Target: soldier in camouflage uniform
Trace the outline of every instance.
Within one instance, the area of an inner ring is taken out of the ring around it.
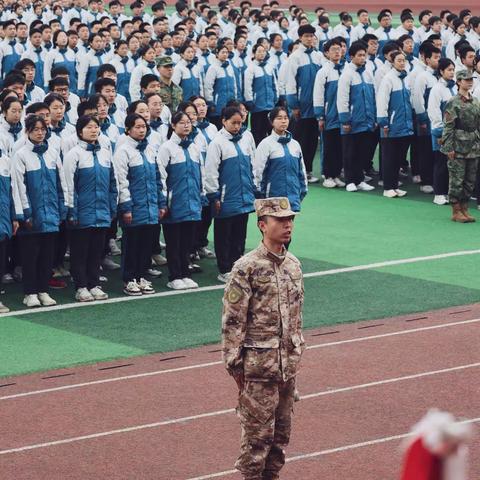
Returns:
[[[286,197],[256,200],[255,205],[259,227],[263,234],[263,242],[254,250],[244,256],[235,263],[225,290],[222,324],[223,348],[223,357],[227,370],[235,379],[239,388],[239,396],[237,412],[242,426],[241,453],[235,465],[247,480],[273,480],[279,478],[279,472],[285,462],[284,448],[289,443],[293,405],[296,394],[295,379],[300,359],[305,348],[302,332],[302,310],[304,295],[303,277],[300,263],[283,245],[290,241],[294,214]]]
[[[441,150],[448,158],[449,182],[449,198],[453,209],[452,221],[463,223],[474,222],[475,218],[468,213],[468,202],[475,188],[477,168],[480,157],[480,102],[470,94],[473,84],[473,77],[471,72],[463,70],[456,73],[458,88],[458,94],[450,99],[446,105],[444,115],[444,128],[441,143]]]
[[[159,57],[156,62],[160,77],[159,79],[160,83],[160,87],[159,94],[164,104],[169,108],[172,113],[175,113],[179,105],[183,99],[183,93],[181,88],[172,81],[173,69],[174,64],[171,57],[167,56],[163,57]]]

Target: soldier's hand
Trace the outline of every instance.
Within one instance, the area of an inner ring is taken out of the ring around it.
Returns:
[[[452,152],[448,152],[447,156],[449,160],[455,160],[456,156],[455,152],[453,150]]]
[[[351,125],[349,124],[343,124],[342,127],[343,131],[348,134],[349,133],[351,132]]]
[[[214,207],[215,213],[217,216],[220,212],[221,208],[221,203],[218,199],[216,202],[215,200]]]
[[[389,131],[389,127],[383,127],[383,133],[385,138],[388,138]]]

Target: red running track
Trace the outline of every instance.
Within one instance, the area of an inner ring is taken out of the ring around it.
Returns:
[[[238,452],[239,424],[233,412],[236,388],[219,363],[218,347],[211,346],[195,350],[3,380],[1,384],[16,383],[0,389],[0,476],[2,480],[111,479],[140,479],[241,478],[237,473],[214,474],[230,471]],[[292,441],[287,453],[289,458],[282,479],[316,479],[385,480],[398,478],[400,438],[433,405],[468,419],[480,419],[480,354],[478,350],[480,327],[480,304],[413,316],[332,327],[308,332],[309,346],[299,378],[299,388],[303,399],[296,405]],[[472,479],[480,474],[479,441],[472,444]],[[132,364],[121,368],[104,370],[109,367]],[[70,376],[44,379],[58,374]]]

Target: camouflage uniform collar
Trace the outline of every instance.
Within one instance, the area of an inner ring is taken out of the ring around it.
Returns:
[[[473,101],[473,97],[469,91],[467,98],[459,92],[458,91],[458,95],[460,99],[463,103],[469,103]]]
[[[170,83],[166,83],[161,77],[159,77],[159,81],[161,89],[163,87],[171,87],[173,83],[172,79],[171,81],[170,79]]]
[[[285,247],[283,247],[282,252],[281,254],[277,254],[268,250],[268,249],[262,241],[258,247],[258,251],[265,257],[271,260],[279,265],[281,265],[285,259],[287,254]]]

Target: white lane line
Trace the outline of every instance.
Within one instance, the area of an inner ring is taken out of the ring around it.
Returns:
[[[379,438],[367,441],[319,451],[287,458],[286,461],[287,463],[309,459],[352,450],[364,447],[372,446],[398,440],[404,439],[410,436],[410,432],[402,434]],[[236,470],[228,470],[226,471],[190,478],[187,480],[207,480],[231,475],[239,472]],[[480,417],[478,417],[458,422],[462,424],[472,424],[480,422]]]
[[[148,429],[175,424],[179,424],[206,418],[219,416],[234,413],[235,409],[231,408],[167,420],[154,423],[140,425],[82,436],[14,448],[0,451],[0,455],[4,455],[54,446],[67,444],[119,434]],[[452,372],[480,367],[480,362],[471,364],[453,367],[411,375],[346,387],[318,392],[302,396],[301,399],[306,400],[314,398],[363,389],[394,383],[439,375]]]
[[[106,304],[110,304],[164,297],[168,297],[176,295],[181,295],[220,290],[224,289],[225,285],[212,285],[189,290],[159,292],[154,294],[137,297],[133,296],[118,297],[99,302],[80,302],[58,305],[51,307],[42,307],[34,309],[25,309],[2,314],[0,318],[13,317],[48,312],[58,311],[68,309],[93,307]],[[327,270],[308,273],[303,276],[306,278],[312,278],[344,273],[360,271],[385,267],[406,264],[443,259],[453,257],[480,254],[480,249],[474,250],[465,250],[427,256],[414,257],[373,263],[348,267]]]
[[[170,373],[174,373],[220,365],[224,363],[221,361],[210,362],[169,369],[136,374],[93,381],[61,386],[9,395],[0,397],[0,401],[7,400],[73,389],[102,384],[147,377]],[[426,327],[422,327],[383,334],[356,338],[334,342],[308,346],[307,350],[329,347],[346,344],[378,339],[393,336],[409,334],[436,329],[440,329],[457,326],[472,324],[480,322],[480,318],[469,320],[454,322]]]

